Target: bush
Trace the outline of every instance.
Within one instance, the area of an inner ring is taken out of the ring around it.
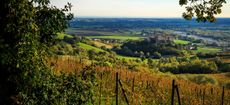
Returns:
[[[160,67],[160,71],[165,72],[170,72],[176,74],[188,73],[195,74],[202,74],[217,73],[218,68],[214,62],[210,62],[205,60],[194,60],[190,62],[180,62],[180,63],[174,60],[173,62],[169,63],[162,64],[164,65]]]
[[[78,78],[76,73],[72,73],[68,74],[62,73],[59,75],[57,75],[48,70],[44,70],[39,72],[33,73],[33,75],[27,76],[23,79],[27,80],[26,86],[21,87],[21,92],[19,93],[19,97],[21,104],[26,105],[74,105],[88,105],[93,103],[93,86],[95,83],[95,77],[92,68],[87,67],[81,74],[82,78]]]
[[[202,74],[215,73],[216,73],[218,68],[217,67],[215,63],[213,62],[204,61],[200,60],[195,60],[190,63],[185,63],[184,65],[180,65],[179,68],[180,73],[185,73],[200,74],[198,73]]]
[[[200,76],[197,76],[189,78],[189,80],[195,83],[200,84],[216,84],[214,85],[218,84],[217,80],[216,80],[213,78],[202,75],[198,75]]]
[[[230,72],[230,64],[223,64],[221,68],[220,67],[220,71],[225,72]]]
[[[63,41],[69,44],[73,44],[72,45],[76,43],[74,39],[68,36],[64,36]]]

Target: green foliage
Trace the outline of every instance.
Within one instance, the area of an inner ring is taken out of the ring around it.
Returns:
[[[180,44],[184,45],[189,44],[189,41],[181,40],[174,40],[175,45],[176,44]]]
[[[204,22],[208,21],[211,22],[215,22],[216,20],[215,15],[217,15],[221,13],[222,11],[221,9],[226,2],[226,0],[180,0],[179,3],[182,7],[184,5],[186,6],[185,9],[186,7],[186,12],[183,13],[183,17],[188,20],[192,20],[192,19],[195,15],[197,18],[197,22]]]
[[[88,104],[92,103],[92,90],[94,77],[93,74],[88,72],[88,69],[82,71],[86,71],[81,76],[85,78],[77,78],[75,74],[65,74],[57,75],[50,71],[46,64],[47,53],[51,45],[53,45],[56,40],[56,34],[62,32],[68,25],[68,21],[74,16],[68,12],[71,8],[71,4],[68,3],[63,9],[59,9],[53,6],[51,6],[49,0],[1,0],[0,3],[1,4],[0,11],[0,46],[0,104],[4,105],[7,104],[24,104],[28,105],[35,104],[41,105],[60,104],[64,105],[65,104]],[[89,70],[93,70],[90,67]]]
[[[113,48],[113,52],[114,51],[118,54],[127,56],[147,58],[147,57],[154,58],[160,58],[160,57],[165,55],[168,56],[168,55],[175,56],[183,56],[185,51],[181,51],[184,49],[187,49],[187,47],[188,46],[184,45],[175,44],[171,42],[161,42],[149,41],[146,39],[147,40],[139,41],[129,41],[125,43],[121,46],[121,50],[120,48]],[[160,54],[156,54],[157,51]]]
[[[48,70],[39,71],[39,73],[33,73],[33,75],[27,76],[26,76],[24,80],[29,80],[27,81],[31,84],[30,85],[26,84],[21,88],[23,89],[19,94],[19,96],[21,104],[26,105],[55,105],[59,104],[60,105],[74,105],[72,104],[81,105],[88,105],[93,103],[93,90],[92,90],[95,83],[95,76],[91,68],[88,67],[88,68],[84,70],[81,74],[82,78],[78,78],[76,73],[72,73],[68,74],[62,73],[59,75],[57,75]]]
[[[197,50],[194,51],[197,53],[216,53],[221,51],[222,50],[218,48],[204,47],[198,47]]]
[[[86,36],[89,38],[94,39],[98,38],[96,39],[110,39],[123,40],[140,40],[141,38],[142,37],[128,36],[118,36],[112,35],[114,36]]]
[[[41,5],[36,8],[37,12],[35,14],[35,22],[37,26],[38,28],[39,26],[40,36],[40,40],[43,44],[44,43],[48,45],[53,43],[50,42],[54,41],[54,38],[52,38],[57,36],[57,33],[62,32],[67,28],[68,22],[69,20],[73,18],[73,14],[67,12],[71,9],[71,4],[66,5],[65,8],[61,9],[59,9],[54,6],[49,7],[49,4],[44,3],[46,4],[42,5]],[[67,13],[69,15],[64,15]],[[50,0],[46,0],[48,1]]]
[[[158,59],[160,59],[162,57],[160,53],[158,52],[154,52],[153,56]]]
[[[77,45],[87,50],[93,50],[97,52],[105,52],[105,51],[99,48],[88,45],[80,42],[81,43],[77,43]]]
[[[230,64],[223,64],[221,68],[221,71],[224,72],[230,72]]]
[[[199,76],[190,77],[189,80],[195,83],[200,84],[212,84],[216,85],[218,83],[217,80],[216,80],[213,78],[202,75],[197,75]]]
[[[216,66],[215,62],[211,62],[204,60],[194,59],[196,60],[186,61],[178,62],[178,60],[174,58],[171,58],[167,59],[162,59],[160,62],[164,63],[162,65],[161,63],[160,71],[165,72],[170,72],[176,74],[188,73],[195,74],[201,74],[216,73],[218,69],[217,64]]]

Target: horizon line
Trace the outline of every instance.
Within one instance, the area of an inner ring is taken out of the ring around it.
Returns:
[[[74,18],[172,18],[179,19],[183,19],[183,17],[143,17],[139,16],[141,17],[129,16],[74,16]],[[230,17],[216,17],[217,19],[220,18],[218,19],[225,18],[230,18]],[[195,18],[194,17],[194,19],[195,19]]]

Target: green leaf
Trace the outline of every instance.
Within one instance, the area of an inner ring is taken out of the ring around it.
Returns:
[[[221,9],[217,9],[217,13],[219,14],[223,11]]]
[[[186,0],[180,0],[179,3],[182,7],[182,5],[187,5],[188,1]]]

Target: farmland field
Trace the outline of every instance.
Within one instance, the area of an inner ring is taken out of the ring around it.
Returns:
[[[63,70],[66,72],[72,72],[72,71],[80,73],[89,67],[92,67],[95,73],[97,82],[97,86],[94,86],[95,104],[107,105],[116,103],[115,99],[116,77],[116,73],[119,73],[120,81],[118,96],[119,104],[126,104],[128,99],[129,104],[158,105],[163,104],[167,105],[171,103],[172,87],[172,80],[176,80],[176,83],[179,89],[180,101],[185,105],[189,104],[194,105],[219,105],[223,101],[228,105],[230,102],[229,77],[227,72],[229,67],[228,64],[229,60],[227,52],[223,52],[221,44],[217,43],[212,37],[201,37],[204,39],[198,39],[179,35],[174,33],[174,27],[169,25],[166,30],[162,25],[168,24],[159,22],[160,25],[141,26],[140,24],[144,25],[140,21],[125,19],[125,21],[133,21],[125,24],[121,23],[121,28],[114,25],[120,23],[111,23],[112,25],[105,24],[101,25],[101,21],[93,23],[98,19],[86,23],[82,22],[83,26],[79,25],[73,28],[68,29],[66,33],[75,37],[71,40],[79,39],[77,45],[84,50],[80,50],[82,55],[71,53],[73,56],[69,58],[52,60],[58,63],[54,67],[55,71]],[[176,31],[185,31],[184,27],[176,26]],[[221,101],[221,97],[224,85],[225,89],[225,97]],[[163,39],[154,39],[154,35],[164,36]],[[94,51],[95,56],[88,52],[89,50]],[[166,40],[172,35],[173,40]],[[72,49],[76,49],[74,44],[72,44]],[[186,30],[191,34],[196,33]],[[197,32],[201,32],[199,30],[193,29]],[[225,56],[218,56],[223,53]],[[111,21],[116,21],[116,19],[111,19]],[[89,26],[90,22],[94,25]],[[161,26],[161,30],[157,28]],[[178,103],[177,99],[174,103]],[[225,40],[218,39],[224,42]],[[107,52],[105,53],[98,53],[100,52]],[[137,24],[132,26],[131,24]],[[175,23],[170,23],[174,25]]]
[[[198,47],[198,50],[194,51],[197,53],[213,53],[220,52],[222,50],[218,48],[202,47]]]
[[[112,39],[125,40],[140,40],[141,38],[140,37],[130,36],[117,36],[113,35],[115,36],[87,36],[88,38],[95,39]]]
[[[83,43],[80,43],[76,44],[83,48],[87,50],[93,50],[97,52],[105,52],[105,51],[99,48],[91,46],[92,45],[88,45]]]
[[[190,43],[188,42],[190,41],[180,40],[174,40],[174,43],[179,44],[185,45]]]
[[[114,47],[112,45],[103,43],[98,41],[93,41],[93,42],[97,47],[101,47],[104,46],[109,49],[112,49]]]
[[[116,74],[118,71],[119,76],[122,86],[123,87],[119,86],[119,91],[118,96],[120,104],[125,104],[126,102],[124,97],[124,93],[121,89],[125,90],[125,94],[130,104],[136,104],[136,103],[148,105],[158,105],[163,103],[168,105],[171,101],[170,97],[172,93],[172,80],[175,79],[176,83],[179,87],[179,91],[181,96],[181,102],[186,104],[189,103],[193,105],[203,104],[208,105],[212,104],[215,105],[219,105],[221,102],[221,98],[222,89],[218,85],[229,81],[222,81],[222,78],[226,80],[230,77],[224,76],[227,74],[207,75],[191,75],[189,74],[179,77],[169,74],[141,72],[134,72],[130,71],[126,68],[122,68],[125,66],[117,65],[119,66],[112,67],[104,66],[106,67],[95,66],[95,72],[97,72],[97,79],[99,80],[99,84],[95,88],[96,103],[109,104],[115,104],[115,93],[114,91],[116,87]],[[77,70],[80,74],[81,67],[76,57],[76,60],[72,59],[68,59],[64,60],[60,59],[58,61],[54,60],[58,64],[53,68],[57,70],[55,71],[65,70],[65,72],[71,72],[71,70]],[[226,89],[225,92],[224,102],[228,105],[230,102],[229,97],[230,99],[230,93],[229,89]],[[185,76],[190,78],[197,77],[198,81],[192,82],[183,77]],[[211,77],[211,80],[205,84],[199,84],[205,82],[206,77]],[[178,103],[178,102],[175,97],[175,102]],[[218,80],[216,83],[214,79]],[[201,80],[198,79],[202,76]],[[214,82],[211,81],[214,80]]]

